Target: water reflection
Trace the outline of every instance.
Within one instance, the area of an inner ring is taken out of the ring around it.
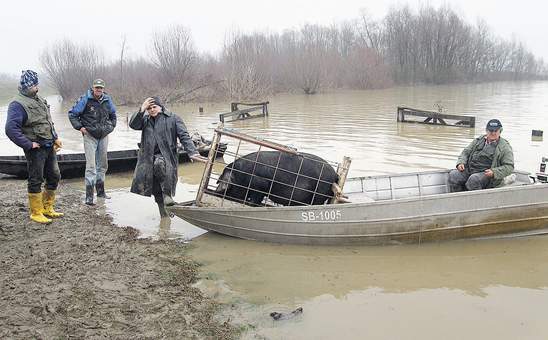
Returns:
[[[157,235],[160,240],[164,240],[172,238],[176,238],[177,234],[173,233],[170,228],[171,224],[171,218],[169,217],[162,217],[158,226],[158,233]]]
[[[545,320],[546,306],[548,295],[545,291],[517,288],[492,286],[484,289],[485,297],[471,296],[458,289],[428,289],[416,291],[405,294],[384,292],[380,287],[351,293],[340,299],[327,295],[318,296],[302,304],[303,314],[296,319],[280,322],[274,321],[264,316],[253,319],[255,327],[243,335],[243,339],[420,339],[428,340],[449,339],[545,339],[548,329]],[[261,315],[267,315],[278,307],[261,309]]]
[[[256,303],[281,303],[288,304],[326,294],[330,294],[337,298],[342,298],[352,291],[382,286],[384,291],[401,293],[424,289],[435,289],[439,288],[460,289],[471,295],[484,296],[483,288],[494,285],[538,289],[548,287],[548,266],[541,265],[548,260],[548,237],[543,236],[524,238],[463,241],[415,245],[367,247],[321,247],[271,244],[237,239],[213,233],[208,233],[194,240],[195,247],[192,253],[199,261],[205,264],[206,271],[214,272],[223,277],[235,291],[244,292],[247,298]],[[533,259],[529,254],[535,254]]]
[[[548,330],[544,317],[548,300],[548,267],[544,265],[548,259],[548,237],[482,240],[415,245],[373,247],[315,247],[278,245],[236,239],[212,233],[195,238],[191,253],[203,266],[204,278],[199,284],[205,291],[221,297],[227,305],[236,304],[227,312],[234,321],[255,325],[242,338],[295,339],[442,339],[485,338],[508,339],[543,339]],[[289,311],[302,306],[304,311],[301,317],[282,322],[273,321],[268,315],[273,311]]]
[[[171,218],[161,218],[158,209],[157,205],[152,197],[145,197],[130,193],[128,189],[122,189],[110,192],[112,198],[105,201],[107,211],[113,218],[113,222],[118,225],[125,226],[131,226],[138,229],[141,237],[150,237],[163,239],[170,238],[175,238],[192,239],[206,232],[205,231],[186,222],[175,216]],[[194,199],[197,187],[179,183],[177,187],[177,193],[173,199],[180,202]]]

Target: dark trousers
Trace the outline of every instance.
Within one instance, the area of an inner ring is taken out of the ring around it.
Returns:
[[[40,193],[42,190],[42,184],[45,178],[46,183],[45,188],[48,190],[56,190],[61,176],[56,157],[56,153],[52,147],[42,147],[38,148],[32,149],[24,152],[27,160],[28,180],[28,193]]]
[[[484,189],[490,187],[491,183],[491,178],[487,177],[483,172],[481,172],[470,174],[468,170],[466,169],[462,172],[456,169],[452,169],[449,175],[448,181],[450,186],[450,192],[458,192],[466,190],[472,191],[473,190],[479,190]]]
[[[166,193],[170,193],[170,190],[164,191],[164,183],[166,176],[166,164],[165,160],[163,156],[156,154],[158,155],[154,155],[153,170],[153,180],[152,193],[155,199],[155,202],[161,204],[164,202],[163,197],[164,192]]]

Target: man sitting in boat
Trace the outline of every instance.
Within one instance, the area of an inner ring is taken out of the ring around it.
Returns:
[[[477,190],[502,186],[504,178],[512,173],[514,169],[514,161],[512,148],[507,140],[501,137],[502,127],[500,120],[496,119],[492,119],[487,123],[486,130],[486,134],[478,137],[471,142],[462,152],[458,159],[456,168],[449,173],[449,183],[451,192],[456,192],[466,190]]]
[[[141,136],[140,148],[130,192],[145,196],[154,196],[162,217],[168,216],[163,206],[168,206],[176,204],[172,198],[176,191],[178,158],[177,149],[177,137],[191,160],[207,162],[207,158],[200,156],[193,143],[182,120],[175,114],[166,110],[158,97],[145,99],[139,111],[132,115],[128,125],[133,129],[142,131]]]

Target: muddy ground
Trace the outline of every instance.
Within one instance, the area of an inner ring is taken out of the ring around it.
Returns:
[[[89,207],[83,204],[83,193],[62,184],[58,191],[57,210],[66,214],[49,225],[41,225],[29,220],[25,181],[0,178],[0,338],[26,338],[41,339],[84,338],[153,339],[169,338],[184,339],[227,339],[239,337],[236,328],[227,321],[218,317],[221,306],[192,286],[197,279],[199,267],[184,253],[188,245],[175,241],[156,241],[137,239],[137,231],[131,227],[121,228],[113,225],[109,216],[101,212],[100,207]]]

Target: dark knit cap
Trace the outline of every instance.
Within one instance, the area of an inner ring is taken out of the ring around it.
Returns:
[[[157,105],[163,108],[164,108],[164,107],[159,97],[158,96],[154,96],[152,97],[153,101],[152,104],[155,105]]]

